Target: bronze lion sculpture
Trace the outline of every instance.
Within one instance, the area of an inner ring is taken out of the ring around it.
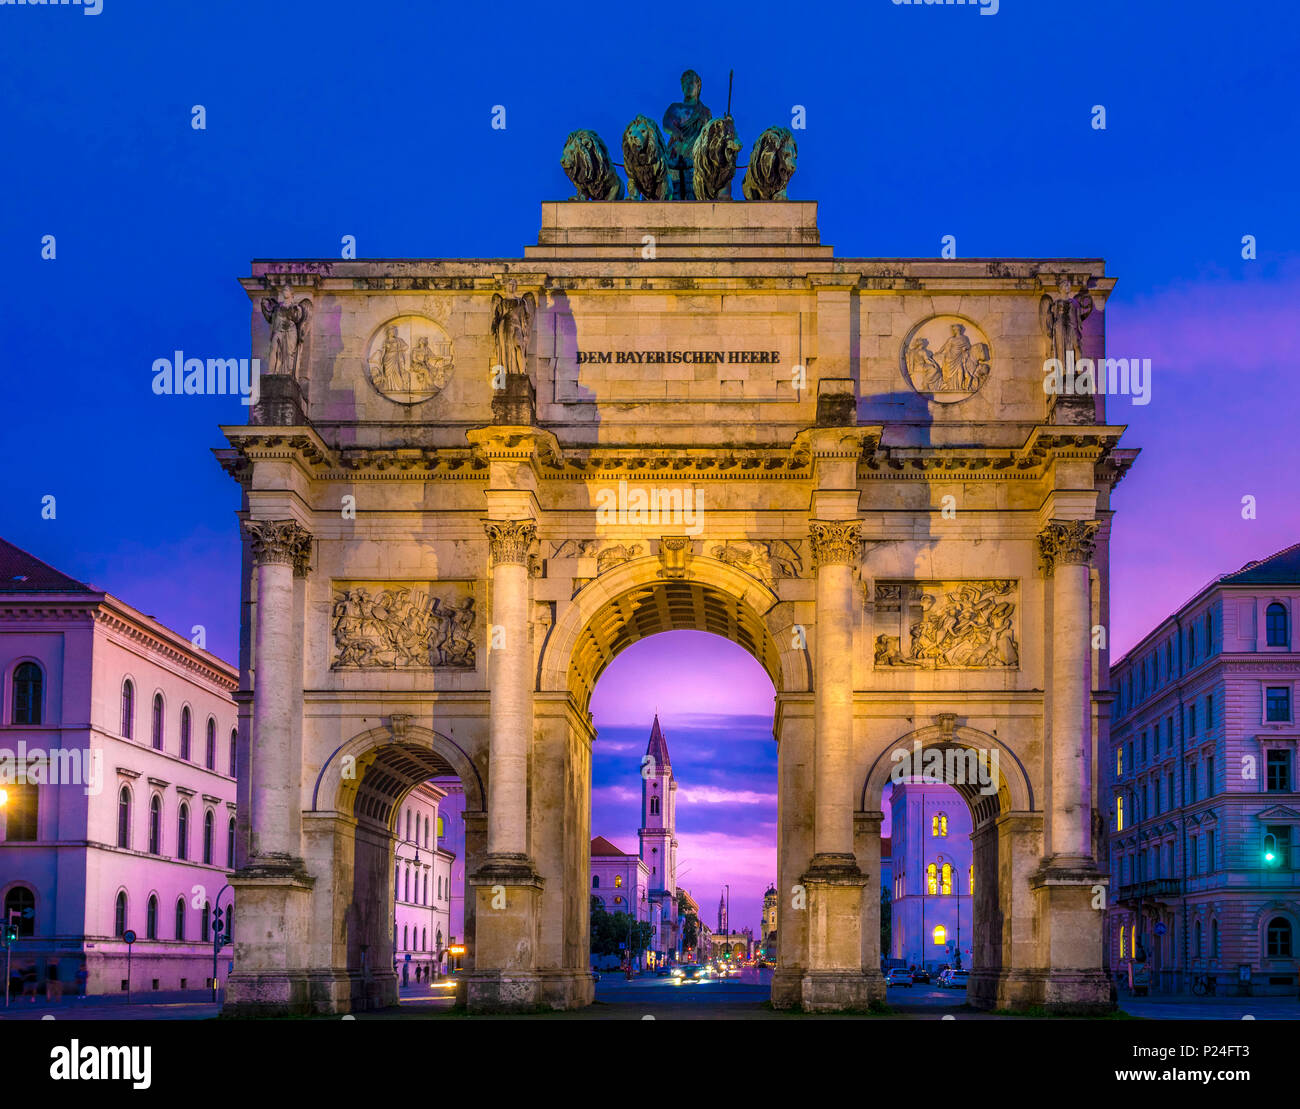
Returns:
[[[731,183],[737,168],[737,155],[741,147],[735,132],[734,120],[728,115],[707,121],[697,137],[693,149],[694,183],[695,199],[702,201],[731,200]]]
[[[742,183],[742,191],[746,200],[770,201],[787,199],[786,187],[796,168],[797,146],[790,130],[783,127],[773,126],[762,132],[751,151],[747,170]]]
[[[565,141],[561,162],[562,168],[578,191],[572,200],[590,200],[611,201],[624,199],[624,189],[622,181],[615,171],[607,148],[595,131],[580,129],[571,133]]]
[[[672,200],[672,191],[668,176],[667,148],[659,126],[652,120],[639,114],[628,126],[623,135],[622,148],[628,181],[629,199]]]

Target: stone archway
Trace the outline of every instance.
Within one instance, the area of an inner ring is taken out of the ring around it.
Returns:
[[[935,723],[906,733],[878,753],[867,774],[862,789],[857,843],[860,864],[867,873],[880,873],[882,791],[901,768],[929,773],[932,766],[938,779],[953,787],[970,809],[972,820],[972,860],[977,881],[972,917],[976,939],[967,993],[972,1004],[982,1008],[1016,1008],[1038,1003],[1043,1000],[1034,927],[1036,913],[1029,881],[1042,856],[1042,813],[1036,806],[1032,778],[1021,758],[1009,744],[978,728],[956,724],[953,715],[941,715]],[[863,958],[880,957],[878,910],[864,932],[874,950]],[[973,779],[985,771],[988,785]]]
[[[1093,836],[1095,751],[1108,739],[1107,654],[1091,632],[1108,624],[1110,493],[1134,460],[1097,398],[1043,394],[1044,312],[1074,302],[1063,283],[1094,307],[1077,353],[1104,356],[1104,303],[1114,281],[1091,260],[880,260],[841,258],[820,242],[815,203],[754,201],[739,205],[545,203],[539,240],[521,259],[259,261],[244,282],[259,337],[267,290],[288,290],[313,306],[299,317],[300,367],[263,378],[260,401],[218,454],[243,494],[238,872],[233,878],[241,919],[228,995],[233,1012],[334,1011],[383,1001],[383,989],[358,991],[348,935],[373,934],[373,923],[348,924],[359,841],[373,887],[392,794],[438,751],[438,738],[389,735],[419,719],[457,742],[462,781],[476,777],[482,793],[466,905],[475,922],[474,966],[465,974],[467,1004],[480,1010],[583,1006],[593,994],[585,963],[592,685],[609,659],[635,637],[683,625],[717,632],[747,647],[773,677],[778,758],[778,959],[773,1004],[812,1010],[856,1009],[883,995],[871,926],[871,820],[860,791],[874,760],[917,720],[948,712],[1014,740],[1034,799],[1012,799],[981,827],[1002,860],[1011,836],[1017,892],[994,993],[1066,1008],[1105,1005]],[[376,341],[397,318],[435,355],[440,386],[411,395],[376,373]],[[967,391],[935,390],[924,342],[970,327]],[[354,797],[330,777],[346,744],[377,753]],[[511,371],[500,389],[487,372],[505,343]],[[656,258],[641,254],[647,229],[655,233]]]

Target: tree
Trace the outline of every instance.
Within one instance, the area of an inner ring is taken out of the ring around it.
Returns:
[[[887,957],[891,948],[892,930],[892,898],[888,887],[882,884],[880,902],[880,950],[882,957]]]
[[[683,921],[682,928],[682,943],[684,949],[694,950],[698,942],[698,923],[694,913],[688,912]]]

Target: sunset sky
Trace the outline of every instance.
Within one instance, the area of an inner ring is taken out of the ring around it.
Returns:
[[[745,150],[762,128],[807,110],[790,197],[818,200],[822,241],[849,257],[935,257],[950,233],[961,257],[1103,257],[1119,283],[1105,313],[1110,354],[1153,360],[1152,403],[1112,400],[1110,417],[1144,453],[1115,495],[1112,640],[1116,656],[1213,577],[1300,540],[1297,368],[1300,346],[1300,207],[1296,203],[1295,43],[1300,40],[1300,10],[1281,1],[1235,5],[1230,24],[1218,2],[1147,5],[1108,0],[1073,7],[1005,0],[992,18],[973,8],[890,4],[697,6],[676,23],[636,5],[605,6],[593,20],[556,19],[544,6],[422,5],[376,8],[369,33],[357,34],[357,5],[300,1],[142,6],[107,0],[99,17],[60,7],[6,7],[0,46],[0,92],[23,110],[0,115],[10,186],[0,210],[6,399],[0,534],[73,576],[96,583],[181,631],[202,623],[217,654],[237,656],[238,489],[211,458],[222,425],[243,423],[248,411],[230,398],[154,397],[151,363],[179,349],[201,356],[248,356],[250,303],[237,281],[255,257],[338,257],[342,235],[355,235],[361,257],[517,257],[537,236],[540,201],[572,194],[558,161],[568,131],[591,126],[611,142],[637,112],[660,117],[687,65],[703,75],[703,102],[722,115],[729,69],[736,69],[733,112]],[[634,844],[636,768],[657,705],[682,785],[682,868],[711,921],[720,882],[731,880],[734,920],[756,924],[757,895],[775,873],[775,753],[770,734],[772,689],[756,664],[722,641],[684,632],[637,645],[617,660],[597,690],[596,829],[630,850]],[[57,260],[41,260],[43,235],[56,236]],[[207,130],[190,128],[193,105],[207,109]],[[43,496],[57,496],[57,519],[41,519]],[[489,126],[496,104],[508,109],[506,130]],[[1106,131],[1090,126],[1096,104],[1107,107]],[[1245,234],[1256,236],[1258,258],[1242,260]],[[1257,519],[1242,519],[1242,497],[1256,498]]]

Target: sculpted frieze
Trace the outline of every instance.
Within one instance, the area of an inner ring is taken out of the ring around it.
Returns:
[[[1010,578],[966,581],[876,582],[874,665],[885,668],[962,669],[1012,668],[1018,666],[1019,650],[1015,626],[1018,597],[1018,583]]]
[[[476,664],[476,616],[472,586],[467,583],[424,582],[368,583],[351,582],[334,584],[331,620],[334,643],[333,668],[418,669],[448,668],[473,669]]]
[[[376,391],[386,398],[405,405],[417,404],[433,398],[445,388],[453,372],[453,351],[450,336],[438,323],[422,315],[405,315],[387,321],[370,338],[366,358],[369,380]]]
[[[711,556],[749,574],[773,590],[778,579],[800,577],[802,570],[802,558],[798,546],[785,540],[762,540],[758,541],[731,541],[711,547]]]
[[[913,327],[904,341],[901,356],[903,375],[915,391],[933,401],[946,404],[964,400],[978,392],[991,373],[991,348],[987,336],[979,326],[965,317],[944,314],[927,318]]]

